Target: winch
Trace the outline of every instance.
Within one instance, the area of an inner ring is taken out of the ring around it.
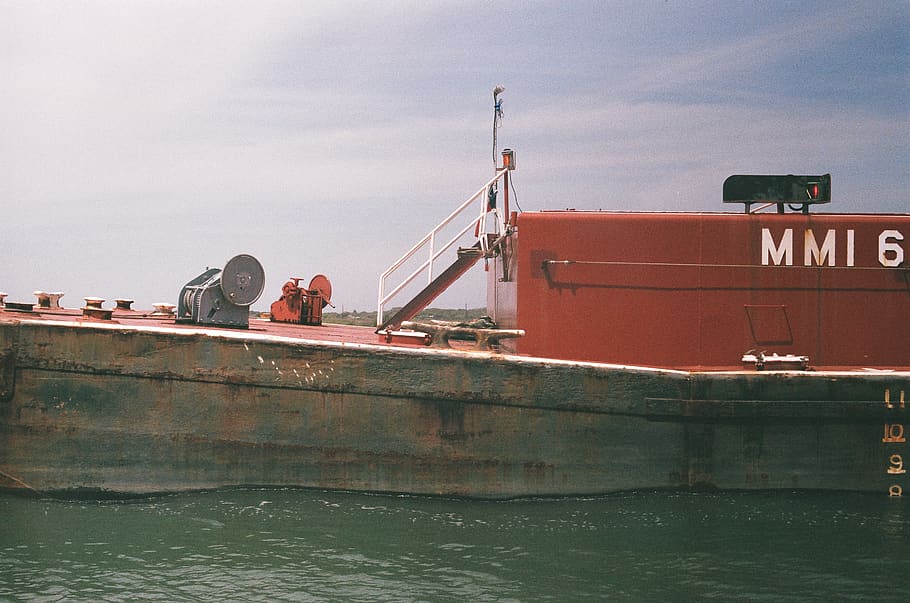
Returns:
[[[291,277],[282,288],[282,297],[271,304],[270,311],[272,321],[317,326],[322,324],[322,309],[327,305],[331,305],[332,286],[328,278],[320,273],[312,278],[307,288],[303,289],[300,285],[301,277]]]
[[[262,266],[257,259],[250,255],[240,254],[229,260],[223,270],[215,268],[208,269],[183,287],[178,302],[177,322],[216,326],[249,328],[249,308],[261,295],[265,282],[265,274]]]

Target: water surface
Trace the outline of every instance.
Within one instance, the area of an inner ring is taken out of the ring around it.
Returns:
[[[122,501],[71,501],[0,495],[0,599],[47,601],[85,600],[404,601],[752,600],[905,600],[910,592],[910,503],[885,496],[836,493],[693,493],[639,492],[593,498],[485,501],[296,490],[256,490],[196,493]]]

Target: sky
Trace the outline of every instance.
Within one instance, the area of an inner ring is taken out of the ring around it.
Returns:
[[[679,1],[661,0],[538,2],[376,2],[0,1],[0,288],[11,301],[34,301],[33,290],[64,291],[64,307],[82,307],[84,296],[133,298],[138,309],[160,301],[175,303],[184,284],[242,252],[256,256],[265,270],[264,293],[252,308],[266,311],[288,277],[328,276],[337,310],[375,310],[379,274],[492,176],[493,86],[505,85],[498,144],[515,150],[514,194],[521,210],[561,209],[687,211],[737,211],[721,204],[721,183],[732,173],[832,174],[832,202],[824,212],[910,212],[910,1]],[[456,308],[483,306],[485,275],[481,264],[433,305]]]

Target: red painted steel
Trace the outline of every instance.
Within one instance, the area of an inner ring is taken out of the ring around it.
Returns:
[[[750,350],[809,356],[811,366],[908,367],[910,356],[910,215],[758,214],[676,214],[581,212],[522,213],[518,218],[516,283],[501,283],[494,276],[490,286],[499,288],[497,316],[514,316],[514,322],[499,320],[500,326],[523,328],[527,335],[517,343],[519,353],[545,357],[676,368],[740,368],[742,355]]]
[[[323,275],[317,275],[311,281],[308,289],[304,290],[299,285],[300,278],[292,278],[283,285],[281,298],[271,304],[270,311],[272,321],[318,326],[322,324],[322,309],[330,303],[332,289],[329,280]]]

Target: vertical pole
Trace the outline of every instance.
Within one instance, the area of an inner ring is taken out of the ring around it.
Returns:
[[[505,171],[503,178],[504,191],[503,204],[503,215],[505,218],[506,222],[508,222],[510,214],[509,209],[509,171]]]
[[[383,315],[384,311],[383,304],[384,291],[385,279],[383,274],[379,278],[379,282],[377,302],[377,328],[383,324]]]
[[[432,283],[433,279],[433,260],[435,252],[435,236],[436,232],[434,228],[430,235],[430,241],[429,243],[430,251],[428,267],[428,285]]]

